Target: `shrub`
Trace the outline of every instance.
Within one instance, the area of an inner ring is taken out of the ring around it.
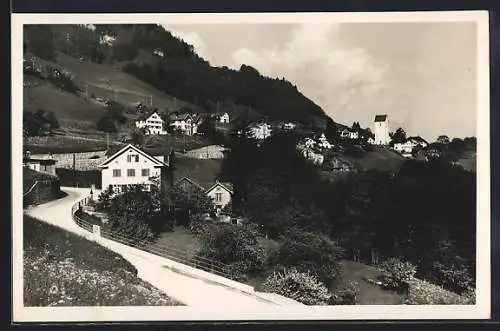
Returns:
[[[345,251],[327,236],[320,233],[308,232],[298,229],[293,228],[286,232],[283,238],[283,243],[278,250],[270,254],[268,261],[268,265],[282,265],[286,267],[292,267],[302,272],[310,272],[327,286],[331,286],[336,278],[340,275],[340,267],[339,262],[342,258]]]
[[[97,211],[108,211],[111,205],[111,201],[113,193],[112,188],[108,187],[99,194],[98,199],[95,206]]]
[[[403,262],[397,258],[391,258],[379,264],[382,271],[381,280],[384,287],[392,289],[400,290],[412,279],[416,272],[416,267],[409,262]]]
[[[441,285],[445,288],[452,291],[457,293],[461,293],[465,291],[472,286],[474,281],[466,267],[463,265],[440,263],[442,262],[434,262],[432,268],[433,276],[437,279],[441,281]]]
[[[230,264],[239,263],[233,267],[233,272],[238,271],[241,277],[257,274],[261,272],[265,258],[265,253],[258,243],[255,233],[247,230],[241,227],[225,223],[220,223],[216,224],[208,224],[200,237],[200,241],[201,247],[197,255],[198,256],[214,260],[224,264]]]
[[[458,305],[473,304],[475,295],[473,289],[466,295],[462,296],[425,281],[414,278],[409,283],[409,289],[405,304],[416,305]]]
[[[289,270],[284,270],[281,272],[275,272],[266,279],[262,285],[263,291],[272,292],[287,297],[308,305],[327,305],[330,301],[331,297],[326,286],[313,275],[307,272],[300,272],[293,268]]]
[[[113,133],[117,132],[117,128],[115,123],[112,118],[109,114],[105,114],[98,122],[97,125],[97,129],[101,131],[112,133]]]
[[[357,283],[351,281],[344,286],[340,288],[335,290],[332,295],[329,304],[332,305],[356,305],[359,294],[359,288]]]

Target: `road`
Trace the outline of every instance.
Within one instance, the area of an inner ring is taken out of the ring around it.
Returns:
[[[282,299],[280,303],[269,301],[269,294],[254,294],[246,293],[225,286],[184,275],[165,268],[164,264],[169,260],[163,258],[101,237],[99,243],[117,253],[130,262],[137,268],[139,277],[161,290],[171,297],[188,306],[212,306],[223,307],[227,309],[240,307],[273,306],[285,304],[294,304]],[[92,234],[80,228],[73,220],[71,214],[71,207],[89,194],[90,189],[64,187],[63,190],[68,196],[38,206],[29,208],[26,213],[33,217],[92,240]],[[94,193],[95,197],[100,193],[97,189]]]

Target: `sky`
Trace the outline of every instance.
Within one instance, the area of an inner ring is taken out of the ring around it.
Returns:
[[[200,56],[209,61],[211,65],[237,69],[243,64],[251,65],[265,76],[284,78],[296,85],[300,92],[320,106],[335,122],[350,125],[356,120],[364,127],[373,128],[373,121],[376,114],[388,114],[391,131],[401,127],[410,135],[418,135],[433,142],[441,133],[453,137],[476,136],[476,92],[477,86],[476,49],[476,24],[467,22],[410,23],[302,23],[298,24],[282,23],[241,23],[172,25],[164,24],[165,29],[192,45]]]

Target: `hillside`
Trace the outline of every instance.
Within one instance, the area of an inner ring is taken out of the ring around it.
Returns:
[[[244,65],[238,70],[232,70],[225,67],[214,67],[196,54],[192,46],[175,37],[160,26],[151,24],[125,25],[97,25],[92,28],[75,25],[33,25],[26,28],[24,40],[26,54],[31,54],[62,67],[74,76],[74,81],[80,89],[96,96],[114,98],[125,103],[139,101],[149,105],[152,97],[152,106],[160,109],[173,110],[186,106],[197,109],[200,107],[209,112],[220,110],[220,104],[224,102],[231,105],[228,109],[233,112],[241,114],[245,113],[254,118],[258,115],[275,119],[295,120],[314,125],[319,121],[324,125],[329,119],[322,109],[298,91],[293,84],[283,79],[264,77],[254,68]]]
[[[126,305],[139,306],[153,305],[170,306],[179,304],[149,284],[136,277],[137,271],[130,263],[114,253],[90,241],[25,215],[23,220],[24,274],[24,306],[122,306]]]

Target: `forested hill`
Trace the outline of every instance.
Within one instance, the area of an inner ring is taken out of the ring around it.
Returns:
[[[24,50],[46,60],[57,62],[57,53],[61,52],[85,61],[118,66],[124,71],[168,94],[210,111],[216,111],[218,102],[246,108],[247,112],[274,119],[293,120],[306,124],[325,123],[334,124],[321,108],[298,91],[296,86],[284,79],[264,77],[254,67],[243,65],[237,71],[224,67],[213,67],[205,60],[198,56],[192,46],[177,38],[160,26],[152,24],[133,25],[129,24],[113,25],[33,25],[25,27],[24,42]]]

